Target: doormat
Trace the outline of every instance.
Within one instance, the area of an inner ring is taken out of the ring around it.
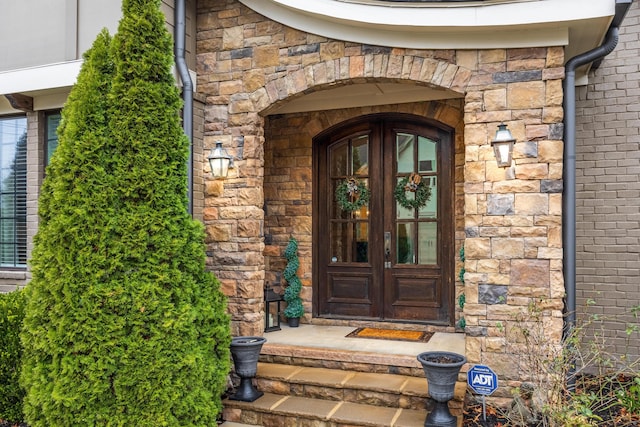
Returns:
[[[433,336],[432,332],[387,329],[373,328],[364,327],[366,328],[357,328],[345,337],[364,338],[372,339],[393,340],[404,341],[421,342],[426,343]]]

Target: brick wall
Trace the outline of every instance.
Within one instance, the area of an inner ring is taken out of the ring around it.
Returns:
[[[203,145],[204,131],[204,98],[202,95],[195,93],[193,107],[193,139],[192,143],[193,165],[193,178],[192,203],[193,209],[192,214],[195,219],[203,221],[204,196],[204,178],[205,170],[204,163],[208,162],[207,157],[209,153],[204,151]]]
[[[640,58],[640,4],[634,2],[623,24],[617,49],[606,57],[598,69],[591,72],[588,86],[577,89],[577,208],[577,302],[580,320],[594,314],[610,319],[601,324],[608,339],[608,348],[618,355],[628,354],[636,358],[640,356],[640,340],[637,333],[626,335],[627,323],[638,326],[638,319],[630,315],[630,309],[640,303]],[[587,307],[592,299],[596,303]]]

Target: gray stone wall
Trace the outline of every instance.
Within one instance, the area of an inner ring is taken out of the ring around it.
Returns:
[[[620,356],[627,354],[635,358],[640,357],[640,341],[638,333],[626,334],[627,326],[640,326],[640,322],[629,313],[632,308],[640,303],[640,67],[640,5],[634,2],[624,22],[616,50],[606,57],[598,69],[591,72],[588,86],[577,89],[577,254],[578,319],[596,314],[607,319],[590,332],[591,337],[603,327],[608,340],[607,348]]]

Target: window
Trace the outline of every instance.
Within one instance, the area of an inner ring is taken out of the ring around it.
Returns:
[[[61,115],[59,111],[54,112],[50,112],[46,114],[45,128],[46,136],[46,144],[45,148],[46,152],[46,162],[45,166],[48,165],[54,152],[58,145],[58,141],[57,128],[59,124],[61,119]]]
[[[0,118],[0,267],[17,267],[22,268],[26,267],[27,227],[26,218],[27,178],[27,117],[11,117],[7,118]]]

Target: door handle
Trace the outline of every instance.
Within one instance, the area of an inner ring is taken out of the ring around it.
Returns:
[[[384,268],[391,268],[391,262],[390,258],[391,252],[391,232],[384,232],[384,247],[385,257]]]

